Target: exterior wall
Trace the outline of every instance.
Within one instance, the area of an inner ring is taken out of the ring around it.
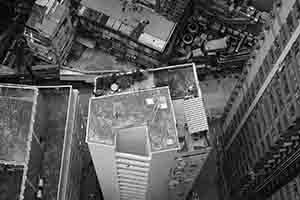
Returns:
[[[93,161],[100,185],[103,193],[104,199],[113,200],[120,199],[120,192],[118,188],[118,181],[117,177],[116,154],[114,147],[106,146],[107,145],[93,144],[89,143],[89,148]],[[150,161],[150,165],[148,179],[147,195],[147,199],[154,199],[161,200],[170,199],[169,196],[168,184],[170,179],[170,169],[175,165],[175,161],[176,151],[166,151],[164,152],[156,153],[152,154],[152,157]]]
[[[104,199],[107,200],[118,200],[120,197],[117,185],[118,185],[117,180],[117,174],[115,158],[115,150],[113,146],[94,144],[89,143],[88,145],[95,168],[99,182],[101,186],[101,191],[102,189]]]
[[[114,197],[116,199],[126,199],[130,196],[129,191],[133,191],[138,192],[134,199],[161,200],[181,200],[187,198],[211,149],[208,135],[209,133],[205,110],[202,105],[201,92],[197,78],[195,66],[192,64],[164,67],[156,69],[154,73],[162,76],[157,78],[157,88],[147,89],[145,90],[157,90],[162,86],[169,86],[170,91],[166,96],[172,96],[168,104],[171,109],[172,123],[176,121],[176,125],[172,131],[176,128],[177,132],[174,131],[174,138],[178,138],[181,131],[181,136],[186,141],[181,143],[182,149],[178,145],[171,145],[160,147],[159,150],[152,148],[149,156],[140,156],[138,153],[130,151],[118,151],[118,137],[115,139],[117,147],[115,150],[110,138],[106,133],[105,135],[99,119],[100,117],[94,113],[108,113],[104,116],[110,116],[113,111],[109,109],[97,109],[98,106],[106,107],[105,102],[99,101],[95,103],[90,102],[90,107],[88,121],[86,143],[87,141],[96,169],[98,178],[105,198],[111,199],[110,194],[119,187],[120,198]],[[184,104],[184,100],[185,92],[190,85],[196,86],[190,100],[196,100],[196,103]],[[121,101],[131,110],[135,110],[129,104],[136,101],[130,98],[132,92],[125,92],[124,94],[130,94],[127,98]],[[185,123],[189,126],[196,128],[199,138],[191,136],[192,131],[185,127]],[[95,81],[95,91],[101,88],[98,83],[105,81],[99,77]],[[136,139],[128,137],[124,142],[135,144],[137,143]],[[106,94],[102,94],[98,97],[92,97],[92,100],[107,98]],[[154,111],[145,110],[145,112],[135,111],[141,115],[149,113]],[[193,115],[189,115],[190,119],[188,124],[186,118],[187,111],[191,114],[190,109]],[[131,130],[142,132],[137,127],[141,128],[140,124]],[[171,123],[163,121],[160,127]],[[208,137],[200,137],[200,131]],[[155,94],[152,94],[145,99],[155,97]],[[114,98],[110,98],[108,102],[115,102]],[[155,142],[150,139],[149,142],[152,146]],[[118,178],[110,178],[116,176],[114,171],[115,169]],[[175,84],[170,84],[170,80],[174,80]],[[128,119],[132,117],[122,114]],[[111,96],[123,95],[117,93]],[[135,103],[133,107],[137,107],[138,103]],[[144,90],[140,90],[140,95]],[[159,95],[164,95],[161,91]],[[101,145],[104,141],[106,145]],[[199,119],[199,113],[202,114]],[[157,121],[154,123],[161,123]],[[146,192],[146,199],[144,195]]]
[[[259,90],[261,86],[263,81],[266,80],[267,75],[270,71],[275,63],[279,59],[280,53],[283,49],[286,44],[282,43],[283,38],[290,38],[295,29],[293,30],[286,30],[287,27],[282,25],[285,23],[290,12],[287,12],[286,9],[280,9],[278,14],[285,17],[280,20],[280,24],[278,23],[279,19],[275,18],[269,30],[264,32],[264,41],[260,41],[260,48],[254,52],[254,59],[249,60],[248,67],[245,67],[244,74],[248,74],[241,77],[232,93],[228,103],[224,117],[223,130],[225,134],[225,137],[228,137],[225,142],[226,143],[230,140],[233,134],[238,127],[241,122],[242,118],[246,113]],[[295,1],[291,0],[283,3],[284,5],[287,4],[285,7],[289,6],[290,10],[294,9],[293,13],[298,11],[293,7]],[[261,74],[259,76],[256,74]],[[263,77],[260,76],[264,75]]]
[[[76,177],[70,177],[72,171],[80,172],[81,160],[80,151],[73,151],[79,148],[79,142],[75,138],[75,125],[78,121],[76,115],[76,111],[78,107],[78,91],[74,91],[71,86],[62,86],[30,87],[20,85],[0,86],[0,93],[4,96],[8,96],[8,99],[19,100],[18,104],[10,103],[13,105],[20,105],[13,109],[10,107],[10,111],[17,111],[20,116],[13,120],[18,126],[28,126],[28,119],[30,122],[28,134],[25,140],[27,148],[23,150],[26,155],[22,164],[11,160],[4,161],[5,165],[9,165],[9,171],[13,171],[14,175],[11,176],[9,172],[1,169],[0,180],[0,188],[6,184],[13,183],[20,186],[20,191],[14,190],[15,194],[20,198],[10,196],[9,192],[10,188],[4,193],[4,199],[34,200],[37,193],[39,177],[42,177],[45,182],[43,193],[43,199],[47,200],[51,199],[62,200],[74,200],[79,199],[79,194],[70,194],[72,190],[79,191],[80,187],[80,173],[76,173]],[[31,103],[32,111],[28,112],[31,116],[25,120],[21,118],[25,116],[21,111],[25,108],[19,106],[25,103]],[[17,135],[19,139],[12,142],[13,144],[20,144],[20,136],[25,133],[17,133],[14,131],[8,132],[11,136]],[[34,98],[25,90],[29,89],[34,90]],[[73,158],[75,153],[78,160],[71,160],[71,154]],[[24,145],[20,145],[17,149],[21,149]],[[6,142],[13,148],[11,142]],[[13,182],[20,179],[20,183]],[[6,138],[0,134],[1,139]],[[4,163],[1,159],[0,165]],[[20,159],[20,156],[13,156]],[[20,171],[23,174],[20,178]],[[16,179],[9,180],[12,177]],[[8,195],[7,199],[5,195]]]
[[[159,57],[161,53],[144,45],[113,29],[107,28],[103,22],[107,21],[108,16],[104,15],[105,14],[100,15],[95,11],[91,9],[87,8],[83,14],[79,13],[78,16],[80,20],[79,27],[84,30],[93,38],[100,44],[99,48],[105,52],[113,55],[121,59],[127,60],[142,66],[156,67],[160,65]],[[93,13],[96,17],[98,14],[98,19],[91,19],[85,16],[93,15],[88,13]],[[98,34],[94,37],[95,32]]]
[[[282,187],[280,188],[273,194],[269,197],[268,196],[267,200],[294,200],[299,199],[300,195],[300,177],[298,176],[296,177],[288,183]]]
[[[290,1],[282,1],[282,5],[279,7],[274,6],[273,12],[275,17],[271,25],[269,30],[264,33],[264,40],[261,44],[254,57],[249,64],[248,74],[243,76],[237,84],[235,89],[232,94],[227,107],[227,111],[224,117],[221,155],[218,157],[223,157],[221,161],[222,169],[225,179],[229,187],[229,193],[233,195],[241,195],[253,190],[257,192],[262,190],[262,194],[270,194],[279,187],[282,181],[276,181],[281,172],[274,176],[271,174],[286,163],[287,159],[294,154],[298,147],[298,138],[293,136],[299,128],[296,126],[299,115],[298,87],[300,83],[299,74],[298,51],[300,30],[299,21],[299,12],[300,4],[292,0]]]
[[[27,197],[31,197],[34,195],[34,191],[26,189],[29,183],[34,181],[33,179],[36,173],[39,160],[36,161],[32,159],[33,156],[39,158],[41,153],[40,148],[36,142],[36,138],[33,138],[33,130],[38,92],[36,88],[32,87],[25,87],[13,85],[8,86],[6,85],[0,85],[0,117],[1,121],[0,128],[0,142],[1,146],[0,151],[0,189],[1,191],[0,198],[6,200],[15,199],[19,199],[21,200]],[[31,168],[27,169],[29,165]]]
[[[175,37],[174,36],[181,28],[176,26],[177,22],[181,22],[185,11],[189,4],[190,0],[156,1],[155,9],[147,8],[141,9],[137,14],[145,17],[143,18],[150,20],[150,24],[144,27],[144,31],[139,31],[139,27],[127,20],[125,24],[123,21],[126,17],[126,11],[120,12],[124,7],[119,1],[105,1],[85,0],[81,2],[81,7],[78,12],[79,22],[79,29],[84,30],[85,34],[92,37],[100,44],[99,47],[107,53],[111,54],[120,59],[135,63],[136,65],[149,68],[158,67],[164,62],[163,57],[169,56],[171,50],[174,42]],[[135,20],[136,12],[131,12],[131,18],[135,21],[139,21],[138,17]],[[118,19],[120,15],[123,19]],[[139,8],[139,4],[133,3],[136,4]]]
[[[81,135],[84,131],[81,127],[80,119],[81,117],[79,113],[79,92],[76,90],[72,90],[72,99],[70,102],[70,106],[68,111],[69,115],[67,129],[65,135],[63,163],[61,170],[62,174],[60,182],[60,196],[58,196],[58,200],[62,199],[63,200],[79,200],[80,192],[81,174],[82,164],[82,160],[80,148],[80,140],[82,143],[83,139]]]
[[[170,171],[171,167],[174,166],[175,162],[174,157],[175,159],[176,151],[171,152],[173,151],[169,152],[156,153],[152,155],[151,165],[149,177],[149,187],[150,185],[148,196],[149,194],[148,199],[151,200],[151,199],[164,200],[170,199],[169,196],[169,192],[168,187]]]
[[[79,96],[77,100],[77,103],[74,105],[76,109],[74,113],[75,114],[74,119],[73,130],[72,139],[70,143],[70,161],[68,167],[68,171],[69,171],[67,180],[68,180],[67,184],[66,197],[65,199],[72,200],[78,199],[80,195],[82,173],[81,175],[83,165],[83,161],[82,144],[84,140],[84,134],[83,136],[84,131],[83,118],[81,114],[79,103],[78,104]]]
[[[73,41],[75,31],[72,24],[71,19],[69,8],[69,1],[64,1],[62,4],[55,0],[49,3],[51,4],[41,6],[37,0],[33,7],[33,11],[28,20],[26,24],[29,28],[25,28],[24,35],[30,48],[36,53],[34,55],[48,63],[56,64],[65,60],[71,48]],[[35,14],[39,12],[39,15]]]

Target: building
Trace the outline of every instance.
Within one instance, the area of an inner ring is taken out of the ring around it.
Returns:
[[[289,196],[294,190],[289,191],[292,183],[299,171],[299,103],[299,86],[300,82],[299,65],[299,36],[300,32],[299,19],[299,12],[300,6],[299,1],[289,0],[291,1],[275,1],[272,12],[273,20],[266,26],[263,34],[252,57],[249,61],[228,102],[222,125],[222,133],[219,138],[219,162],[220,182],[222,195],[230,199],[297,199]],[[299,188],[296,183],[295,189]]]
[[[60,200],[75,200],[79,198],[81,175],[81,154],[79,142],[83,140],[81,133],[83,129],[81,116],[79,111],[78,100],[78,91],[73,90],[71,86],[58,86],[54,87],[48,86],[43,87],[12,85],[0,85],[0,104],[1,108],[0,115],[1,120],[0,127],[0,191],[0,200],[28,200],[39,199],[51,200],[55,199]]]
[[[52,1],[40,0],[36,0],[31,13],[25,27],[24,36],[26,37],[27,43],[29,47],[32,51],[36,57],[47,63],[56,64],[62,64],[66,58],[71,48],[74,36],[75,30],[71,21],[71,17],[70,13],[69,4],[70,4],[68,0],[59,1],[57,0]]]
[[[91,0],[82,0],[78,9],[79,27],[79,33],[84,37],[92,37],[99,43],[99,47],[120,59],[130,61],[144,67],[150,68],[160,66],[160,61],[164,52],[168,52],[168,44],[170,43],[173,33],[185,10],[189,1],[134,1],[123,1],[115,0],[107,1],[103,0],[99,1]],[[160,14],[165,13],[165,16]]]
[[[299,186],[300,188],[299,181],[299,176],[297,176],[294,178],[289,182],[283,186],[269,197],[267,200],[291,199],[298,199],[300,194],[299,193]]]
[[[101,76],[95,80],[95,89],[97,96],[90,99],[86,141],[90,151],[104,197],[108,200],[139,199],[149,200],[153,199],[162,200],[168,199],[177,200],[186,199],[205,161],[210,149],[208,124],[194,64],[183,65],[166,67],[147,72],[139,76],[134,73],[120,74],[108,77]]]

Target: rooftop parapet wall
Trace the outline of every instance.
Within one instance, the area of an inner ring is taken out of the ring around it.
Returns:
[[[72,193],[79,188],[79,181],[74,177],[70,177],[70,169],[75,172],[80,166],[80,158],[78,158],[78,151],[74,156],[74,149],[78,149],[78,140],[73,136],[78,127],[73,125],[78,118],[75,114],[77,109],[77,93],[73,90],[71,86],[63,86],[31,87],[15,85],[13,86],[0,85],[0,129],[1,152],[0,169],[0,190],[0,199],[7,200],[15,199],[22,200],[34,200],[37,192],[39,178],[42,177],[44,181],[44,187],[43,198],[46,200],[76,199]],[[76,161],[71,160],[76,156]],[[80,176],[80,172],[76,175]]]
[[[175,123],[174,113],[169,90],[168,87],[162,87],[160,88],[151,89],[132,92],[118,93],[118,94],[100,97],[95,97],[90,100],[90,107],[88,125],[87,142],[109,145],[115,145],[115,136],[123,129],[144,126],[148,127],[148,135],[152,152],[178,148],[178,138]]]

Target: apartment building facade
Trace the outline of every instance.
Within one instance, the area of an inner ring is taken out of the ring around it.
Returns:
[[[221,193],[229,199],[240,199],[241,197],[251,199],[264,199],[271,198],[275,195],[298,174],[299,168],[299,108],[300,71],[299,70],[299,36],[300,32],[299,19],[300,1],[288,0],[290,1],[275,1],[272,12],[272,19],[269,24],[265,26],[264,31],[261,36],[261,40],[257,45],[252,57],[246,65],[242,74],[233,91],[225,109],[222,126],[222,133],[219,139],[219,166]],[[280,199],[294,199],[283,195]]]

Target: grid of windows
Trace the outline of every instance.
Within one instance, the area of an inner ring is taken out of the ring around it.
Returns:
[[[300,177],[298,176],[291,181],[287,184],[282,187],[268,198],[267,200],[293,200],[300,199]]]
[[[265,161],[266,156],[279,146],[281,139],[286,137],[289,133],[288,129],[292,127],[296,119],[300,118],[300,113],[296,111],[300,110],[300,58],[299,47],[300,39],[299,37],[282,63],[282,65],[271,81],[253,110],[235,138],[229,147],[225,152],[224,162],[224,174],[229,174],[234,176],[227,176],[227,183],[231,184],[230,188],[234,188],[241,182],[241,178],[249,175],[249,170],[255,168]],[[262,65],[255,76],[254,81],[250,84],[242,101],[223,135],[223,144],[227,144],[240,124],[242,119],[268,75],[274,63],[275,63],[291,36],[291,34],[298,26],[300,18],[297,13],[300,7],[300,4],[296,3],[286,19],[286,24],[283,24],[279,33],[276,37],[272,46],[264,60]],[[275,165],[280,163],[283,159],[274,160]]]
[[[259,70],[246,92],[241,103],[240,103],[238,108],[232,119],[229,123],[224,133],[224,139],[223,143],[227,144],[231,138],[234,132],[237,128],[248,109],[255,97],[270,71],[273,65],[277,60],[285,46],[289,40],[291,36],[292,32],[294,32],[299,23],[298,14],[299,7],[299,3],[295,3],[294,8],[290,11],[285,23],[281,25],[281,28],[272,45],[268,53],[265,57]],[[237,84],[232,94],[239,93],[241,87]],[[226,109],[228,112],[232,104],[231,100]],[[276,99],[271,97],[272,103],[274,107]],[[279,113],[276,107],[275,109],[275,115]],[[278,100],[281,101],[280,97]]]

